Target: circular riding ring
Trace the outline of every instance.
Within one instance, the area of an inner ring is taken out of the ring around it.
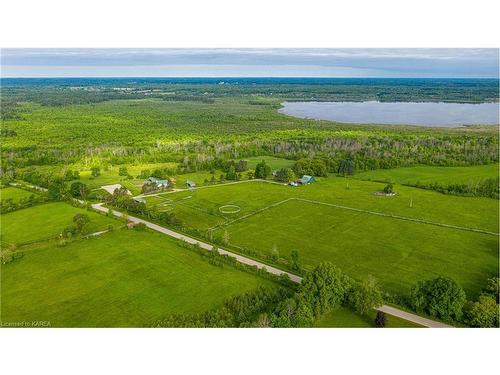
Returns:
[[[164,203],[170,203],[174,201],[172,199],[159,196],[157,197],[161,199],[161,201],[162,205]]]
[[[237,213],[241,211],[241,209],[239,206],[235,205],[224,205],[220,207],[219,206],[219,211],[223,214],[233,214]]]
[[[169,212],[173,210],[175,206],[174,205],[169,203],[165,203],[157,207],[161,207],[160,212]]]

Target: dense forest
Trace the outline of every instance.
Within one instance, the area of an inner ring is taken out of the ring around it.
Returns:
[[[364,79],[217,79],[2,79],[2,170],[2,174],[33,166],[58,166],[76,164],[83,168],[111,164],[173,162],[180,163],[185,172],[211,168],[221,160],[253,156],[274,155],[294,160],[305,159],[321,159],[329,172],[337,171],[342,161],[349,160],[356,171],[421,164],[447,166],[486,164],[498,161],[498,135],[496,126],[480,126],[449,129],[425,129],[417,127],[348,125],[331,122],[293,118],[279,114],[277,110],[283,100],[343,100],[493,102],[498,101],[498,80]]]

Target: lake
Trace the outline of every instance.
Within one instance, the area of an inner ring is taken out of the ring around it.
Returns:
[[[499,125],[499,103],[465,104],[461,103],[425,102],[420,103],[414,102],[386,102],[368,101],[366,102],[284,102],[278,112],[295,117],[322,120],[329,120],[344,123],[375,124],[412,125],[431,127],[455,127],[465,125]]]

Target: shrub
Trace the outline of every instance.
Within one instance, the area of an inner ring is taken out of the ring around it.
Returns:
[[[473,327],[489,328],[490,327],[499,327],[499,306],[496,302],[494,298],[490,296],[482,295],[477,302],[471,302],[467,304],[464,310],[465,314],[465,320],[467,324]]]
[[[133,230],[143,231],[147,229],[147,227],[145,223],[139,222],[140,223],[136,223],[133,228],[135,229]]]

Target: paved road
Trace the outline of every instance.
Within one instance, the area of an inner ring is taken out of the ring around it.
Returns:
[[[452,327],[443,323],[435,321],[413,314],[387,305],[383,305],[376,310],[378,310],[391,315],[419,324],[426,327],[433,328],[452,328]]]
[[[182,240],[191,244],[197,244],[202,248],[209,251],[211,251],[215,248],[209,244],[190,237],[150,222],[133,216],[127,216],[128,220],[137,223],[143,223],[149,228],[177,239]],[[383,305],[377,309],[388,314],[431,328],[441,328],[452,327],[445,324],[421,317],[393,307],[385,305]],[[230,256],[236,259],[238,262],[252,266],[255,266],[260,269],[264,268],[271,273],[279,276],[285,273],[294,282],[299,283],[302,281],[302,277],[276,268],[246,257],[226,250],[218,247],[217,251],[221,254]],[[92,208],[102,212],[108,213],[108,208],[104,207],[102,203],[97,204],[93,204]],[[120,217],[125,216],[121,212],[112,210],[113,215]]]

